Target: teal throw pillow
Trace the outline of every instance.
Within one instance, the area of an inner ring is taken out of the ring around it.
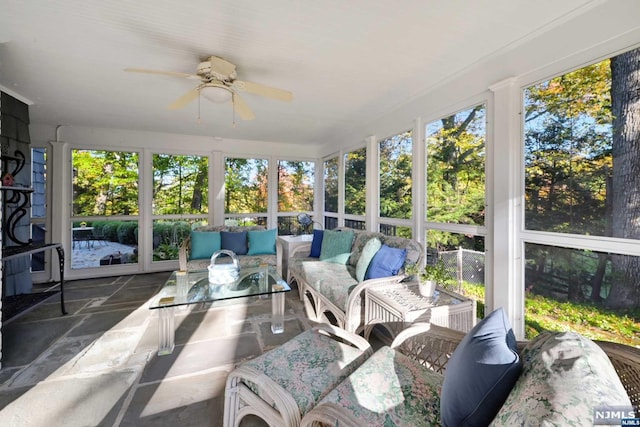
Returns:
[[[394,248],[387,245],[383,244],[373,258],[365,275],[365,279],[370,279],[396,276],[404,264],[406,257],[407,249]]]
[[[246,255],[248,251],[247,242],[247,231],[239,232],[226,232],[222,231],[224,232],[220,232],[221,236],[221,248],[224,249],[233,251],[237,255]]]
[[[368,268],[372,260],[381,247],[382,245],[381,241],[377,237],[369,240],[367,242],[363,248],[360,256],[357,262],[356,269],[356,278],[359,283],[363,281]]]
[[[505,312],[502,308],[498,308],[477,324],[461,341],[448,361],[441,392],[440,408],[442,425],[446,427],[473,426],[486,426],[490,424],[508,397],[522,370],[522,365],[517,349],[517,342]],[[523,422],[523,424],[515,423],[508,425],[523,425],[529,423]]]
[[[277,229],[273,229],[262,231],[248,231],[248,255],[276,254],[276,247]]]
[[[354,235],[353,231],[341,231],[325,230],[323,234],[322,247],[321,246],[320,260],[323,261],[340,264],[346,264],[349,258],[351,250]]]
[[[221,237],[220,232],[209,232],[191,231],[191,241],[190,260],[210,258],[214,252],[221,249]]]

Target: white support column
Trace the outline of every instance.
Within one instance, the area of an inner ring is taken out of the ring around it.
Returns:
[[[366,209],[365,218],[368,231],[378,231],[379,181],[379,172],[378,168],[379,160],[379,155],[377,143],[375,136],[369,136],[366,140]]]
[[[225,165],[223,153],[216,151],[210,156],[209,171],[208,176],[211,190],[209,193],[208,203],[209,207],[209,225],[220,225],[224,223],[225,197],[225,183],[224,179],[225,173]]]
[[[517,338],[521,340],[524,336],[524,290],[522,270],[522,249],[519,237],[519,223],[521,191],[520,165],[522,161],[520,154],[520,95],[516,80],[512,78],[493,84],[489,89],[494,93],[493,136],[493,145],[489,162],[488,172],[492,190],[487,201],[493,208],[493,214],[490,220],[487,247],[489,265],[486,274],[487,288],[486,303],[486,314],[500,306],[505,309]]]
[[[50,234],[51,242],[60,242],[66,250],[65,253],[66,260],[64,273],[66,278],[70,268],[71,243],[72,243],[69,219],[71,215],[72,191],[72,186],[67,184],[72,182],[72,175],[73,175],[71,154],[67,143],[59,140],[58,135],[59,128],[56,131],[56,141],[50,141],[51,147],[51,170],[47,170],[47,183],[52,183],[51,185],[62,185],[62,187],[53,191],[54,197],[50,198],[52,216],[51,221],[51,232]],[[51,268],[52,280],[59,280],[58,268]]]
[[[425,131],[423,122],[421,118],[417,118],[414,123],[414,127],[412,135],[412,179],[413,183],[412,190],[412,206],[413,214],[412,216],[414,233],[413,238],[423,245],[426,252],[425,220],[426,216],[426,148],[424,132]]]

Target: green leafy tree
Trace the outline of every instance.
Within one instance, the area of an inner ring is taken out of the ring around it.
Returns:
[[[407,131],[381,141],[379,145],[380,160],[379,164],[380,182],[379,192],[380,198],[380,217],[410,219],[412,214],[412,131]]]
[[[138,154],[130,152],[102,151],[94,150],[74,150],[72,154],[74,175],[73,180],[73,215],[78,216],[105,215],[138,215]]]
[[[345,154],[345,213],[356,215],[364,215],[366,210],[366,148],[362,148]]]
[[[484,224],[485,206],[485,139],[486,133],[485,105],[480,105],[446,117],[432,124],[427,127],[427,220],[434,222],[461,224]],[[428,246],[442,250],[456,248],[462,245],[467,236],[451,233],[430,232],[428,236]],[[483,251],[482,241],[472,246]]]

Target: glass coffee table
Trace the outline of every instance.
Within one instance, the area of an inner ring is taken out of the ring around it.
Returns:
[[[272,296],[272,318],[271,327],[272,333],[277,334],[284,332],[284,293],[290,291],[289,285],[283,280],[274,267],[268,266],[241,268],[237,280],[229,284],[214,284],[209,282],[209,270],[197,270],[185,272],[173,272],[167,280],[160,291],[151,301],[149,308],[159,310],[159,332],[158,355],[164,355],[172,353],[175,345],[175,326],[174,313],[175,307],[255,296]]]

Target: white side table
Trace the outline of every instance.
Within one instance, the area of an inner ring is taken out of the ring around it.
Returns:
[[[283,248],[282,266],[282,270],[281,275],[289,284],[288,269],[288,260],[290,255],[296,247],[300,246],[304,244],[308,244],[312,242],[313,238],[313,234],[305,234],[296,236],[292,235],[278,236],[278,238],[282,244]]]
[[[420,295],[417,282],[402,282],[394,285],[384,284],[367,288],[365,296],[365,314],[364,337],[368,340],[373,327],[377,324],[381,324],[391,335],[392,340],[401,331],[415,322],[427,322],[462,331],[467,332],[474,326],[476,317],[476,302],[473,300],[451,291],[438,287],[433,299],[428,299]]]

